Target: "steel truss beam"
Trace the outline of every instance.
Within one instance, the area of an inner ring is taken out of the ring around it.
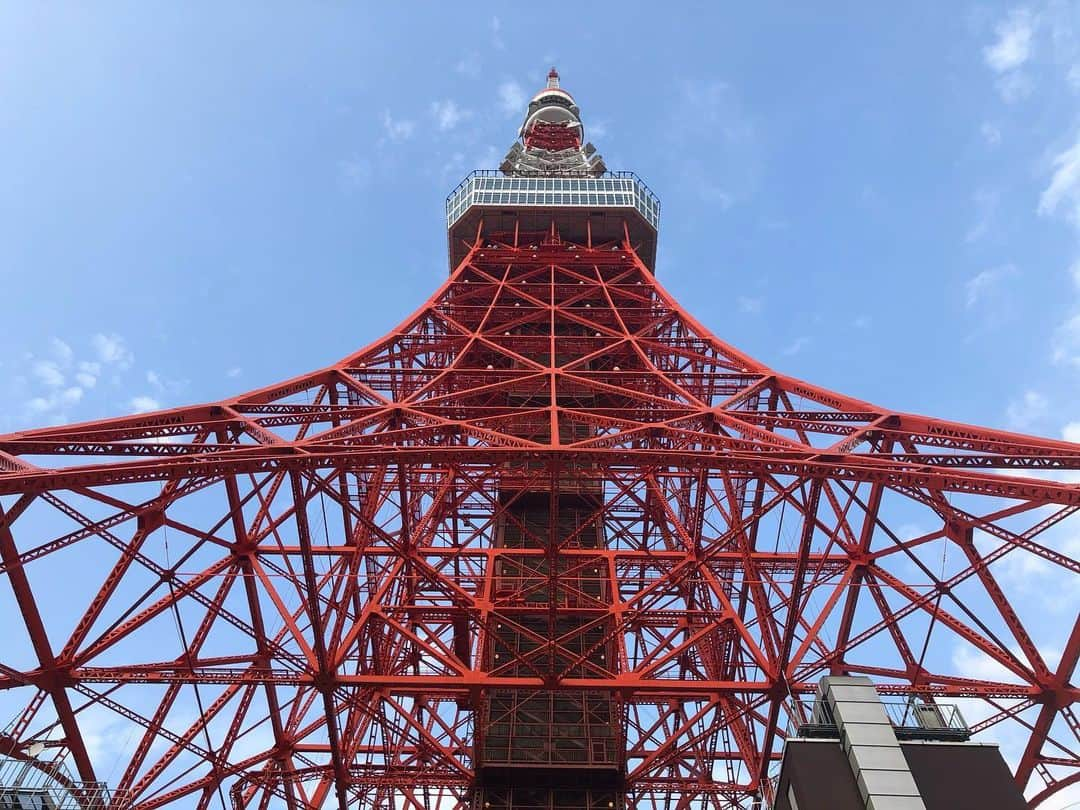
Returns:
[[[0,436],[0,571],[21,621],[9,622],[0,661],[0,690],[27,707],[2,743],[16,755],[47,734],[61,735],[83,780],[103,772],[86,745],[88,717],[105,711],[130,742],[107,753],[138,808],[232,803],[245,807],[449,807],[465,801],[476,770],[476,709],[493,689],[606,693],[622,705],[628,797],[639,807],[665,807],[663,795],[681,793],[685,806],[737,807],[770,791],[780,746],[818,676],[831,673],[869,674],[887,697],[964,700],[977,731],[1008,726],[1025,739],[1015,777],[1039,802],[1077,779],[1080,624],[1040,622],[1020,603],[1017,571],[1034,571],[1065,596],[1080,570],[1060,539],[1080,505],[1080,488],[1059,474],[1080,468],[1078,445],[893,412],[775,372],[711,335],[659,286],[629,244],[576,244],[517,228],[476,241],[444,286],[392,333],[330,367],[218,403]],[[592,512],[560,541],[521,518],[523,493],[554,492],[592,498]],[[528,596],[562,586],[558,616],[574,617],[573,629],[547,637],[529,622]],[[503,622],[531,645],[495,667],[482,655]],[[597,549],[576,543],[586,527],[599,527],[605,542]],[[519,549],[495,541],[507,525],[528,540]],[[52,606],[79,598],[85,606],[63,619]],[[539,577],[536,566],[549,558],[565,568]]]

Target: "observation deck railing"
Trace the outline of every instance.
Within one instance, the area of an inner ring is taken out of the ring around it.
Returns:
[[[635,173],[627,171],[609,172],[596,176],[586,174],[534,175],[506,175],[497,170],[476,170],[467,176],[446,198],[447,228],[451,228],[473,206],[544,208],[578,207],[591,209],[618,208],[634,208],[655,231],[659,229],[660,202],[658,198]]]
[[[88,782],[79,780],[73,776],[60,760],[42,762],[30,759],[24,760],[0,755],[0,810],[117,810],[128,806],[130,797],[125,793],[113,790],[103,781]]]

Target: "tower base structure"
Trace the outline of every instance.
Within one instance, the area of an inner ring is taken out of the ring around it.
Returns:
[[[327,367],[213,403],[0,436],[0,611],[11,617],[0,652],[0,689],[18,715],[0,737],[0,752],[41,771],[40,742],[61,742],[75,782],[93,785],[101,769],[117,774],[108,810],[206,809],[230,802],[238,810],[554,810],[757,810],[778,800],[808,808],[817,771],[832,762],[858,806],[933,803],[938,748],[954,757],[985,758],[946,708],[951,700],[979,700],[987,713],[974,732],[1006,727],[1024,740],[1012,780],[1037,803],[1079,780],[1075,670],[1080,654],[1080,622],[1051,626],[1014,594],[1017,570],[1038,570],[1075,585],[1080,563],[1063,551],[1080,512],[1079,445],[889,410],[776,371],[713,335],[655,279],[659,200],[634,174],[611,173],[584,136],[577,104],[554,74],[530,102],[521,136],[497,173],[471,174],[446,200],[451,277],[387,336]],[[103,769],[88,718],[102,716],[130,748]]]

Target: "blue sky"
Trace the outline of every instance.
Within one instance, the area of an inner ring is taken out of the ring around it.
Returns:
[[[715,333],[784,371],[893,407],[1057,436],[1080,416],[1075,404],[1080,366],[1080,4],[1052,2],[1029,5],[909,3],[886,14],[855,3],[833,15],[765,5],[752,12],[707,3],[667,16],[654,4],[577,4],[572,12],[500,5],[276,8],[239,4],[184,12],[154,4],[109,5],[105,9],[7,4],[0,13],[0,266],[8,306],[0,359],[0,430],[216,398],[326,364],[370,341],[417,306],[446,272],[442,204],[447,191],[472,167],[494,167],[514,136],[524,99],[556,63],[609,167],[636,170],[664,203],[658,276]]]
[[[714,333],[782,371],[897,409],[1080,441],[1080,0],[1052,0],[1025,5],[979,3],[838,4],[833,15],[776,4],[685,4],[673,15],[654,3],[356,5],[210,5],[0,6],[0,271],[6,307],[0,354],[0,432],[216,399],[327,364],[377,338],[419,305],[447,273],[443,200],[472,168],[495,168],[516,132],[526,100],[554,63],[582,108],[587,133],[612,168],[636,170],[663,201],[658,277]]]

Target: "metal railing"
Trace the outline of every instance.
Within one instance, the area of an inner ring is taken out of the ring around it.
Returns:
[[[465,177],[446,198],[447,227],[451,228],[473,205],[486,205],[503,207],[536,207],[635,208],[655,231],[659,227],[660,200],[635,173],[629,171],[607,172],[600,175],[572,172],[556,174],[508,175],[496,170],[477,170]]]
[[[0,810],[120,810],[129,804],[127,795],[110,789],[105,781],[88,782],[81,781],[74,777],[59,758],[49,761],[0,756]]]
[[[494,177],[518,179],[618,179],[631,179],[653,198],[658,200],[655,194],[635,172],[626,170],[605,172],[599,175],[586,172],[567,172],[556,175],[537,174],[533,175],[508,175],[497,169],[479,169],[470,172],[446,197],[447,203],[475,177]]]
[[[925,702],[915,697],[905,701],[882,701],[882,706],[899,740],[928,740],[965,741],[971,738],[971,732],[956,705]],[[788,727],[788,735],[803,738],[839,738],[839,729],[828,702],[822,699],[811,701],[802,700],[792,704]]]

